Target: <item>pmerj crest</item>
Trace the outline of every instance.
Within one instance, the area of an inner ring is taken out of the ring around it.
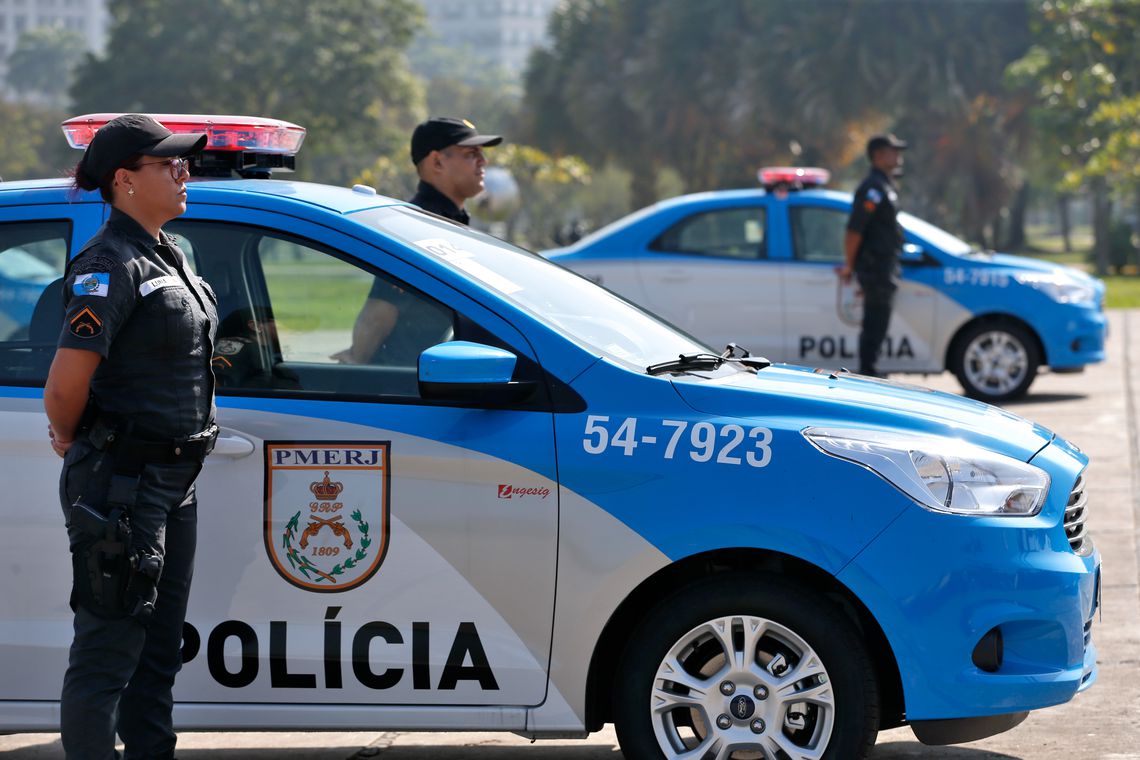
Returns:
[[[314,591],[344,591],[359,585],[375,574],[387,550],[389,515],[389,444],[266,443],[267,490],[266,545],[276,570],[293,584]]]

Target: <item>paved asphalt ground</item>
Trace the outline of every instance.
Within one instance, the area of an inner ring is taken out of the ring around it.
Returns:
[[[1108,361],[1078,374],[1040,376],[1025,399],[1008,406],[1011,411],[1041,423],[1080,446],[1092,458],[1087,474],[1091,511],[1089,525],[1103,558],[1103,614],[1092,630],[1099,651],[1099,680],[1091,689],[1068,704],[1036,712],[1018,728],[990,739],[954,747],[927,747],[917,742],[907,727],[881,733],[871,757],[875,760],[914,758],[960,760],[1140,760],[1140,608],[1138,604],[1137,517],[1140,512],[1137,406],[1140,395],[1140,310],[1112,312]],[[439,734],[376,733],[183,733],[179,745],[180,760],[353,760],[376,757],[399,760],[621,760],[612,727],[583,741],[554,741],[531,743],[516,736],[487,733]],[[57,734],[0,736],[0,760],[55,760],[63,757]],[[959,387],[950,375],[901,379],[957,393]]]

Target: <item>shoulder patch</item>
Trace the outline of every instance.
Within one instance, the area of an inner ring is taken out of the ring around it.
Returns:
[[[105,297],[109,294],[110,272],[89,272],[74,275],[72,286],[72,294],[76,296],[94,296]]]
[[[102,333],[103,326],[103,322],[90,307],[85,307],[80,312],[70,319],[68,328],[70,333],[76,337],[86,339],[97,337]]]
[[[234,338],[227,338],[218,340],[215,346],[215,354],[223,356],[230,356],[238,354],[248,344],[240,339]]]
[[[73,270],[76,274],[92,272],[110,272],[117,266],[121,265],[121,262],[115,257],[100,253],[86,254],[81,252],[76,258],[73,266]]]
[[[881,201],[883,197],[881,193],[878,189],[872,187],[867,190],[867,198],[873,203],[877,205]]]

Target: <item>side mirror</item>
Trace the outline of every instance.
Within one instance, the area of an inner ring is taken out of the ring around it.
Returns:
[[[531,396],[537,388],[537,383],[530,381],[511,381],[518,358],[512,353],[503,349],[466,341],[453,341],[433,346],[423,351],[419,357],[418,379],[420,394],[423,399],[470,403],[479,406],[520,402]]]
[[[904,266],[912,267],[921,266],[938,266],[939,262],[934,257],[927,253],[923,246],[913,243],[905,243],[902,247],[899,262]]]

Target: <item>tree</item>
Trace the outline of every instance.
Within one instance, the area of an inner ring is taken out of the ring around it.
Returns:
[[[7,83],[16,92],[26,96],[37,96],[52,107],[62,107],[66,102],[68,88],[72,80],[74,68],[83,57],[85,46],[84,38],[77,32],[59,27],[39,26],[22,33],[7,61]]]
[[[1140,197],[1140,183],[1135,180],[1140,149],[1140,52],[1134,43],[1140,35],[1140,5],[1134,0],[1044,0],[1036,5],[1032,21],[1034,47],[1011,67],[1011,75],[1036,83],[1036,106],[1032,116],[1042,144],[1049,147],[1045,164],[1054,168],[1057,189],[1068,193],[1085,184],[1093,196],[1094,262],[1098,275],[1108,272],[1112,209],[1111,185],[1124,186]]]
[[[69,148],[60,129],[60,124],[66,117],[64,112],[45,106],[29,103],[11,103],[0,100],[0,124],[4,125],[0,133],[0,180],[10,180],[64,176],[77,160],[78,154]]]
[[[820,163],[837,168],[861,158],[864,142],[873,132],[895,125],[915,140],[915,156],[925,171],[908,180],[908,199],[977,231],[995,217],[1008,194],[1023,109],[1006,101],[1001,75],[1006,65],[1023,53],[1029,40],[1025,6],[1019,3],[918,3],[899,0],[855,0],[845,3],[807,3],[794,0],[719,0],[715,5],[684,0],[569,0],[551,18],[552,49],[533,54],[526,76],[523,138],[552,153],[578,153],[594,164],[612,161],[632,172],[635,204],[651,202],[656,177],[665,166],[677,170],[689,191],[753,183],[756,169],[764,163]],[[955,201],[947,204],[938,193],[954,194]]]
[[[422,92],[407,67],[404,52],[423,23],[423,9],[413,0],[205,0],[189,3],[174,0],[111,0],[112,26],[105,56],[88,56],[71,91],[77,111],[118,111],[230,113],[277,117],[302,124],[310,131],[299,165],[299,176],[343,183],[375,158],[404,142],[422,107]]]

